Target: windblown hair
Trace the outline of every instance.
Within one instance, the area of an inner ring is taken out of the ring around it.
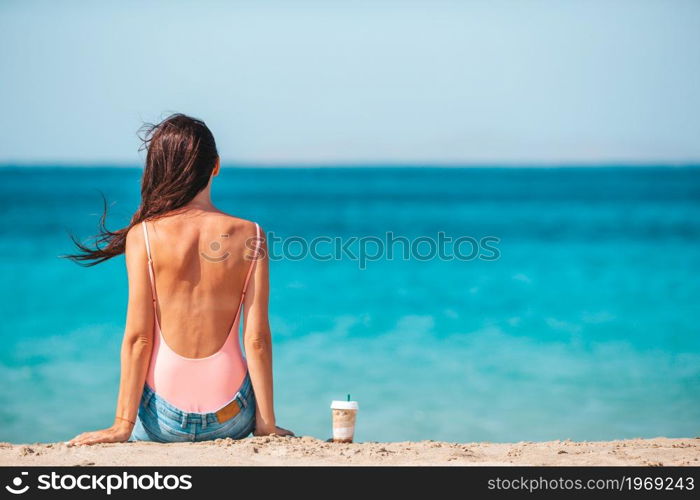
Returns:
[[[99,232],[94,238],[94,247],[80,242],[71,234],[71,238],[79,250],[78,253],[64,256],[86,267],[98,264],[125,252],[126,236],[130,229],[144,220],[151,220],[182,208],[208,185],[218,157],[218,152],[213,135],[203,121],[181,114],[174,114],[157,124],[145,124],[140,130],[140,137],[143,142],[141,150],[146,149],[147,153],[141,184],[141,204],[132,217],[128,226],[112,232],[106,228],[107,203],[105,198],[103,212],[99,224]]]

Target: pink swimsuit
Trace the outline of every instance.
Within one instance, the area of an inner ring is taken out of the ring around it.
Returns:
[[[146,383],[161,397],[174,406],[186,412],[199,413],[215,412],[233,400],[247,373],[247,363],[243,355],[239,344],[240,318],[246,291],[256,260],[252,261],[245,280],[240,303],[237,309],[235,320],[222,347],[216,353],[204,358],[187,358],[176,353],[167,344],[162,334],[158,320],[156,307],[157,301],[154,272],[146,223],[142,222],[148,256],[149,274],[152,292],[155,321],[154,344]],[[256,222],[257,236],[256,242],[260,241],[260,228]]]

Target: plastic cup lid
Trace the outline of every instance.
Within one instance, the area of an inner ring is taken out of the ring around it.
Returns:
[[[331,404],[331,409],[357,410],[359,409],[358,401],[350,401],[334,400]]]

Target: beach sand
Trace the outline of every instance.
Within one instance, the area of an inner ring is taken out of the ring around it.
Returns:
[[[237,441],[228,439],[197,443],[160,444],[154,443],[128,443],[75,447],[69,447],[64,443],[17,445],[0,442],[0,466],[66,466],[193,465],[294,465],[506,465],[644,465],[649,466],[700,465],[700,438],[662,438],[591,442],[560,441],[504,443],[455,443],[432,441],[380,443],[376,442],[341,444],[328,442],[310,437],[285,437],[270,436],[248,438]]]

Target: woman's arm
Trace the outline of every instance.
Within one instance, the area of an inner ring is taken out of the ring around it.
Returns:
[[[130,230],[127,236],[125,253],[129,287],[129,293],[126,324],[121,350],[121,371],[119,392],[115,420],[112,426],[107,429],[79,434],[68,443],[76,445],[127,441],[130,436],[135,422],[152,351],[154,324],[155,319],[149,277],[147,257],[143,234],[139,224]]]
[[[272,351],[271,335],[268,317],[269,287],[269,262],[266,242],[264,237],[260,245],[260,250],[246,294],[244,304],[244,344],[247,362],[256,401],[256,424],[255,435],[266,435],[270,434],[287,435],[293,435],[292,431],[277,427],[274,411],[273,392]],[[262,229],[261,236],[265,236]]]

